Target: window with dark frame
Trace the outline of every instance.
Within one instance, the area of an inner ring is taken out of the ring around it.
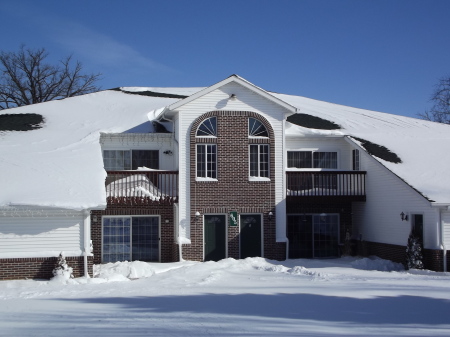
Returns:
[[[216,144],[197,144],[196,148],[197,150],[196,159],[197,157],[197,175],[195,175],[199,178],[208,178],[217,179],[217,148]]]
[[[313,168],[334,169],[338,169],[337,158],[337,152],[308,151],[287,151],[287,168]]]

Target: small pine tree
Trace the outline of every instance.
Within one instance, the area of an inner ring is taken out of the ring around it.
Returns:
[[[408,271],[408,269],[423,269],[423,265],[422,244],[420,241],[420,239],[411,232],[409,236],[408,241],[406,248],[406,256],[405,267]]]
[[[68,280],[69,278],[73,278],[73,273],[72,275],[73,270],[72,268],[68,266],[65,258],[62,252],[61,252],[58,258],[56,263],[56,267],[53,270],[53,274],[55,278],[59,278],[64,280]]]

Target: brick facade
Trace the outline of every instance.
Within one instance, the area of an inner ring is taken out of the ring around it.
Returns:
[[[46,257],[42,258],[18,258],[0,259],[0,280],[32,279],[49,279],[53,277],[52,271],[56,267],[57,257]],[[84,256],[76,257],[69,257],[65,257],[68,265],[73,268],[73,277],[79,277],[84,276]],[[93,258],[88,256],[88,272],[90,276],[93,276]]]
[[[202,261],[204,245],[203,236],[203,214],[228,214],[232,211],[236,211],[240,214],[261,214],[263,225],[263,242],[264,258],[285,260],[285,243],[276,243],[275,196],[275,147],[273,130],[267,120],[260,115],[253,112],[239,111],[213,111],[200,116],[192,125],[190,137],[190,184],[191,226],[190,230],[191,240],[191,245],[183,245],[183,259]],[[217,181],[196,181],[196,147],[198,143],[217,144]],[[270,154],[270,181],[249,181],[249,144],[269,144]],[[196,137],[196,130],[203,121],[213,116],[217,117],[217,138],[206,138]],[[249,116],[263,122],[269,133],[269,138],[248,138],[248,122]],[[239,227],[228,226],[228,257],[239,259]],[[202,215],[198,217],[194,216],[197,211]],[[274,214],[269,220],[269,212]]]
[[[160,239],[161,262],[174,262],[179,260],[177,246],[175,242],[174,223],[174,206],[170,203],[156,204],[156,203],[144,205],[138,204],[129,204],[125,205],[119,204],[108,204],[106,210],[100,211],[91,211],[91,238],[93,243],[94,259],[94,264],[98,264],[102,263],[102,216],[121,216],[156,215],[160,216]]]

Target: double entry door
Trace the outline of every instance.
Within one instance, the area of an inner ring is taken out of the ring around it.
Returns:
[[[218,261],[227,257],[227,219],[225,214],[211,214],[209,215],[204,215],[204,257],[205,261]],[[262,220],[260,214],[241,214],[239,218],[240,229],[238,238],[233,238],[233,240],[239,240],[240,252],[240,258],[262,256]]]
[[[287,215],[287,228],[289,243],[289,258],[316,258],[337,257],[339,254],[339,214],[304,214],[302,215]]]

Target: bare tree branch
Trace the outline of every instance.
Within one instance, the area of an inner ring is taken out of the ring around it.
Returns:
[[[53,65],[45,63],[48,54],[44,48],[33,50],[21,46],[18,52],[0,52],[0,110],[20,106],[32,104],[90,93],[101,89],[95,84],[100,78],[101,74],[83,74],[83,69],[82,64],[78,61],[73,64],[71,55],[66,58],[61,60],[59,64]]]
[[[440,79],[438,83],[435,87],[434,91],[431,97],[433,104],[432,108],[428,111],[418,114],[418,116],[424,119],[441,123],[450,124],[450,77],[445,77]]]

